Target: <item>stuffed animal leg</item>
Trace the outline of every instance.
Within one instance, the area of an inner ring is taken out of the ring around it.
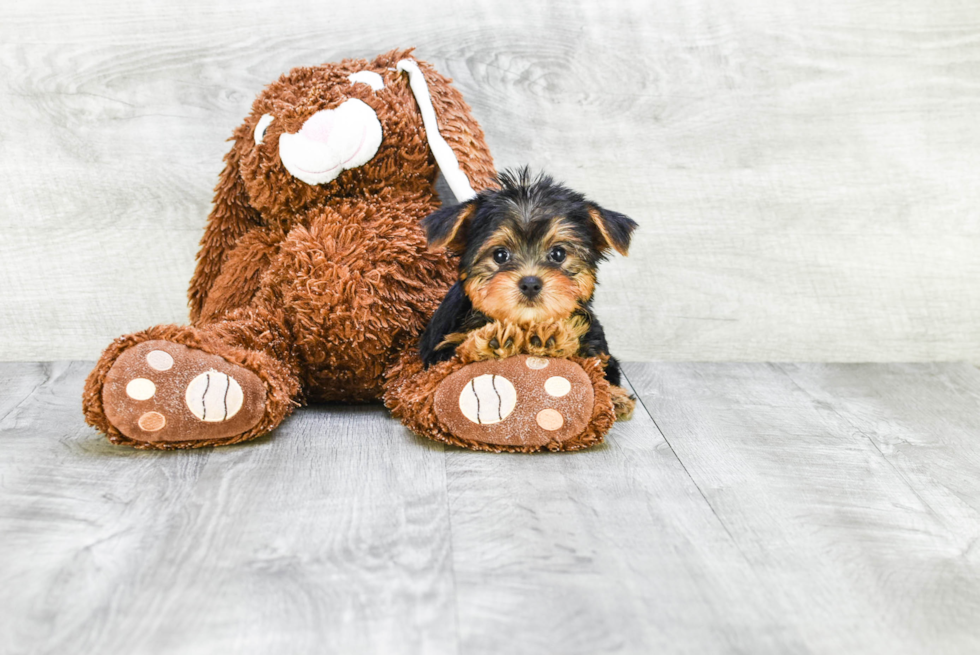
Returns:
[[[502,452],[568,451],[586,448],[600,443],[617,418],[611,389],[599,358],[564,358],[542,357],[521,354],[503,359],[469,362],[459,355],[425,369],[417,353],[406,353],[392,372],[384,400],[394,416],[417,434],[442,442],[475,450]]]
[[[244,441],[274,429],[295,406],[300,385],[294,362],[282,356],[281,343],[271,343],[266,336],[277,329],[272,320],[255,314],[201,327],[162,325],[117,339],[107,348],[86,381],[83,406],[87,422],[102,431],[112,442],[150,450],[220,445]]]

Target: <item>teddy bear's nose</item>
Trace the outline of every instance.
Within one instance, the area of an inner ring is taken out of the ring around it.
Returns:
[[[325,144],[330,140],[330,137],[336,123],[336,112],[329,110],[322,110],[317,112],[307,119],[303,125],[299,133],[308,139]]]

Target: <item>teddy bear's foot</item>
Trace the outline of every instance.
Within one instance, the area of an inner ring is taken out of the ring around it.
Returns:
[[[593,383],[581,366],[570,360],[519,355],[507,359],[486,361],[470,364],[446,377],[435,390],[434,407],[439,420],[452,435],[464,443],[483,444],[507,449],[534,450],[545,448],[552,450],[573,449],[568,446],[584,433],[593,414],[594,398]]]
[[[163,447],[168,443],[185,447],[196,442],[214,444],[232,441],[258,424],[266,410],[266,391],[262,380],[253,372],[213,354],[165,340],[151,340],[139,343],[124,351],[114,362],[105,377],[102,392],[102,400],[105,417],[119,432],[136,442],[155,443]]]

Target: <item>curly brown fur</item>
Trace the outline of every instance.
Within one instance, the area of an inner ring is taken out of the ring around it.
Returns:
[[[412,49],[391,51],[372,60],[348,59],[333,64],[293,69],[262,91],[253,103],[251,114],[232,134],[233,147],[225,157],[225,166],[215,190],[215,201],[199,251],[197,268],[190,287],[191,320],[196,323],[251,301],[246,292],[231,299],[211,300],[211,296],[227,286],[218,282],[220,274],[240,273],[244,263],[233,256],[246,234],[261,231],[268,242],[282,243],[294,226],[311,224],[310,211],[329,206],[345,213],[339,201],[347,199],[347,207],[382,196],[399,203],[408,197],[427,205],[426,214],[439,206],[434,186],[437,173],[419,111],[404,74],[394,70],[399,60],[412,57]],[[319,110],[333,108],[353,97],[373,108],[382,125],[384,138],[376,155],[367,164],[345,171],[329,184],[309,185],[292,177],[279,160],[276,145],[281,134],[298,132],[307,118]],[[416,59],[425,76],[440,125],[440,133],[450,146],[474,189],[481,190],[495,184],[495,170],[481,130],[462,97],[446,78],[425,62]],[[347,80],[349,73],[371,71],[381,75],[385,85],[379,92]],[[264,113],[275,116],[261,144],[254,144],[253,131]],[[413,213],[411,225],[398,215],[389,220],[410,232],[417,232]],[[258,290],[258,277],[245,275],[235,280],[253,290]],[[446,266],[445,256],[427,257],[426,268]]]
[[[259,426],[233,440],[243,440],[271,430],[295,403],[309,401],[360,402],[379,399],[387,372],[403,351],[414,343],[456,276],[447,253],[429,251],[419,221],[440,206],[435,186],[437,171],[420,113],[406,75],[395,70],[398,61],[412,57],[412,50],[395,50],[371,60],[349,59],[337,63],[293,69],[260,93],[244,123],[234,130],[189,289],[192,327],[161,326],[119,339],[106,350],[85,386],[85,409],[87,420],[117,443],[131,442],[106,421],[101,405],[101,390],[105,375],[120,352],[145,339],[166,339],[198,348],[249,368],[266,381],[270,407]],[[355,98],[375,111],[384,136],[376,154],[364,165],[344,171],[330,183],[311,185],[294,178],[281,162],[276,146],[281,133],[298,131],[309,116]],[[427,63],[415,60],[425,77],[443,136],[475,191],[496,184],[493,163],[482,132],[459,92]],[[350,82],[347,75],[362,71],[377,73],[385,84],[381,90]],[[275,117],[257,145],[252,133],[264,113]],[[212,444],[197,441],[137,447],[170,448]]]
[[[430,248],[445,247],[459,254],[458,280],[434,315],[420,341],[421,358],[426,365],[450,359],[457,351],[467,361],[504,356],[518,352],[559,357],[602,357],[609,382],[617,388],[622,378],[617,360],[609,355],[603,328],[591,309],[598,266],[611,249],[626,256],[636,223],[624,215],[603,208],[546,176],[532,177],[526,169],[503,173],[498,177],[499,188],[486,189],[473,200],[432,213],[424,221]],[[491,338],[497,334],[506,334],[511,346],[497,338],[495,346]],[[520,328],[519,340],[512,326]]]

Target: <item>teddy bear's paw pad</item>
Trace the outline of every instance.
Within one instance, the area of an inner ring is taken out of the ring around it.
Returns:
[[[120,355],[106,376],[102,392],[104,410],[109,422],[127,437],[142,442],[203,441],[225,439],[246,432],[258,423],[265,411],[266,393],[261,379],[253,372],[217,356],[179,344],[161,340],[155,340],[137,344]]]
[[[436,390],[434,401],[436,414],[444,427],[456,437],[487,444],[523,447],[557,447],[584,432],[592,414],[594,399],[592,382],[580,366],[568,360],[520,355],[502,360],[486,361],[470,364],[447,377]]]

